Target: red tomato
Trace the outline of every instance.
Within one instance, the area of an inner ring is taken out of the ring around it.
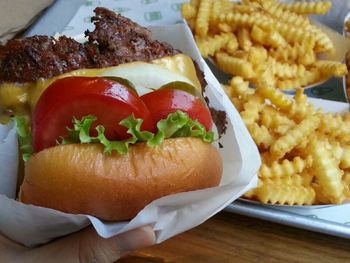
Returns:
[[[153,120],[156,122],[167,117],[169,113],[177,112],[175,110],[180,110],[187,113],[193,120],[198,120],[202,124],[203,124],[207,131],[211,130],[212,126],[212,118],[209,109],[196,97],[191,94],[181,90],[171,89],[161,89],[141,96],[141,98],[145,103],[152,115]]]
[[[137,95],[124,86],[111,80],[95,77],[67,77],[56,81],[47,88],[41,96],[33,113],[32,120],[33,146],[35,153],[49,147],[55,146],[58,139],[67,135],[67,131],[66,127],[72,127],[72,121],[73,117],[79,119],[90,114],[97,117],[96,125],[100,124],[104,126],[107,139],[121,140],[131,136],[125,132],[127,129],[118,124],[121,120],[127,117],[134,113],[135,118],[143,118],[142,130],[153,131],[154,126],[151,115],[144,103]],[[92,129],[95,134],[96,130]]]

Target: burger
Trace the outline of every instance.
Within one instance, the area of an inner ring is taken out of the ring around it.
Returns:
[[[25,170],[18,197],[22,202],[76,214],[89,214],[108,221],[131,219],[148,204],[157,199],[172,194],[216,186],[220,183],[222,172],[222,160],[217,148],[211,144],[216,138],[213,131],[215,127],[211,112],[203,96],[203,78],[192,59],[176,50],[169,45],[152,39],[148,30],[121,16],[103,8],[97,8],[92,19],[96,27],[93,32],[86,31],[88,42],[80,43],[63,35],[57,39],[44,36],[37,36],[10,41],[0,49],[0,96],[3,122],[9,117],[16,121],[22,151],[25,161]]]

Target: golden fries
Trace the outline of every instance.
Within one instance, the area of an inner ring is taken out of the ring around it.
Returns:
[[[319,53],[327,53],[331,54],[335,52],[333,44],[329,37],[318,27],[310,23],[307,14],[325,14],[332,6],[331,1],[285,3],[281,3],[277,0],[261,0],[234,2],[227,0],[198,0],[183,5],[182,10],[183,16],[187,21],[193,32],[200,51],[204,58],[211,57],[219,68],[225,72],[236,76],[240,76],[254,85],[261,78],[260,73],[270,69],[276,88],[284,90],[296,89],[320,82],[332,77],[341,77],[348,73],[346,65],[335,61],[318,61]]]
[[[320,110],[315,110],[313,106],[308,103],[307,97],[299,87],[292,99],[277,89],[270,86],[269,74],[262,74],[263,78],[258,81],[256,89],[249,88],[248,83],[241,77],[233,77],[229,86],[224,87],[226,92],[235,105],[241,105],[237,108],[261,154],[262,164],[258,173],[259,181],[258,187],[246,193],[244,197],[265,203],[290,205],[337,204],[341,203],[350,198],[350,114],[336,114],[324,113]]]
[[[259,150],[262,162],[258,175],[259,182],[256,188],[246,193],[244,197],[265,203],[289,205],[338,204],[350,199],[350,114],[331,114],[315,109],[308,101],[302,87],[326,80],[331,77],[341,77],[347,74],[350,66],[350,52],[347,57],[347,65],[336,61],[319,59],[321,53],[333,54],[335,50],[331,39],[318,27],[310,23],[307,14],[325,14],[331,7],[331,1],[283,3],[277,0],[243,0],[239,2],[232,2],[228,0],[197,0],[183,5],[182,12],[195,36],[196,42],[203,57],[212,59],[221,70],[234,76],[228,84],[222,86],[238,111]],[[295,89],[295,94],[293,98],[286,96],[283,90]],[[345,27],[350,33],[350,20]],[[350,76],[347,81],[350,94]]]

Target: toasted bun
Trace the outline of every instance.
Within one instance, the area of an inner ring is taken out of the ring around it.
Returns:
[[[222,159],[216,148],[198,138],[178,138],[165,140],[160,146],[153,148],[148,147],[145,143],[138,143],[130,147],[128,155],[122,156],[117,154],[107,155],[103,153],[102,145],[75,144],[58,146],[46,149],[32,156],[26,164],[25,178],[21,188],[20,199],[24,203],[47,207],[74,214],[89,214],[105,220],[126,220],[132,218],[149,203],[156,199],[171,194],[217,186],[221,180],[222,170]]]

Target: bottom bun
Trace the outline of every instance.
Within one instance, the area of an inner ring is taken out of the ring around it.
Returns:
[[[25,203],[59,210],[64,212],[76,214],[88,214],[102,219],[111,221],[131,219],[148,204],[161,197],[172,194],[217,186],[220,182],[222,174],[222,159],[216,148],[198,138],[176,138],[165,140],[160,146],[153,148],[149,147],[144,143],[138,143],[130,147],[128,155],[122,156],[115,153],[109,155],[103,154],[103,146],[95,144],[80,144],[62,145],[46,149],[32,156],[26,164],[25,176],[20,193],[20,200]]]

